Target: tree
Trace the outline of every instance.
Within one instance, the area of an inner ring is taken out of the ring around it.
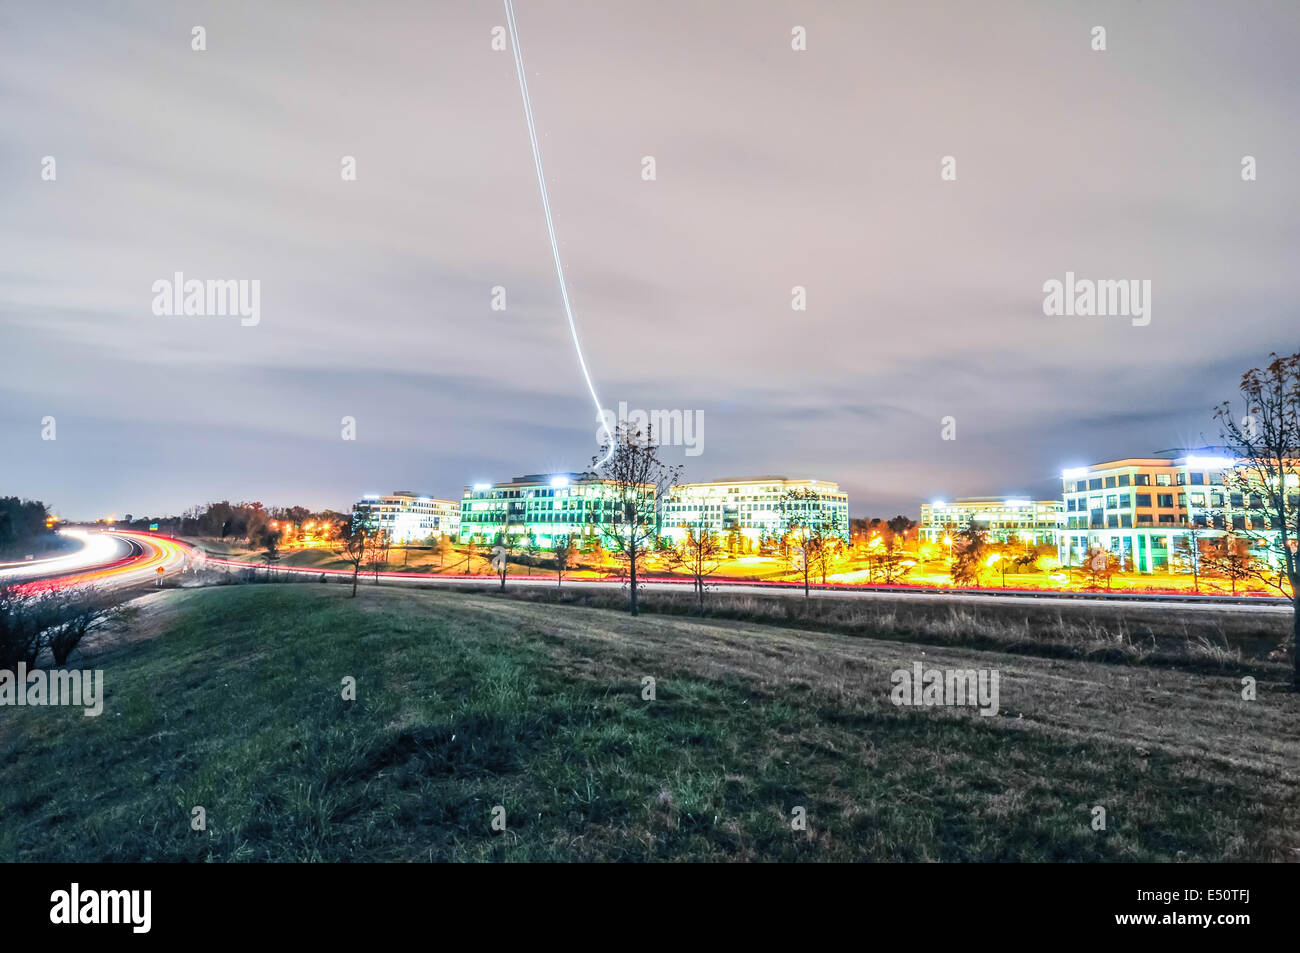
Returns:
[[[375,523],[366,510],[357,510],[351,521],[345,520],[339,522],[334,551],[344,562],[353,566],[352,599],[356,596],[359,571],[372,551]]]
[[[1095,589],[1100,587],[1103,580],[1109,590],[1111,580],[1119,565],[1118,557],[1113,551],[1098,547],[1089,551],[1078,568],[1087,582],[1089,588]]]
[[[1251,577],[1254,571],[1253,558],[1249,541],[1237,537],[1231,533],[1211,542],[1204,557],[1206,568],[1230,580],[1231,593],[1235,595],[1238,582]]]
[[[49,616],[47,625],[42,634],[43,646],[49,650],[56,666],[62,668],[66,665],[71,654],[92,628],[116,622],[124,611],[124,606],[113,602],[111,597],[90,587],[54,591],[55,606]]]
[[[434,551],[438,555],[440,568],[444,566],[446,557],[453,552],[453,546],[448,536],[445,534],[439,536],[434,544]]]
[[[507,508],[499,537],[499,541],[493,548],[490,563],[500,576],[501,590],[505,591],[509,564],[509,555],[511,544],[508,531],[509,527],[508,509]]]
[[[269,581],[273,565],[280,560],[279,544],[281,537],[280,531],[267,528],[262,531],[262,550],[261,559],[267,567],[267,576]]]
[[[1251,369],[1244,374],[1239,387],[1244,413],[1239,416],[1227,400],[1214,410],[1221,435],[1237,462],[1225,475],[1225,488],[1242,494],[1252,502],[1251,527],[1235,530],[1267,552],[1279,572],[1275,583],[1269,574],[1263,581],[1293,600],[1293,689],[1300,692],[1300,563],[1296,552],[1300,545],[1300,351],[1284,358],[1272,353],[1270,363],[1264,368]]]
[[[810,576],[818,569],[824,586],[829,563],[838,551],[841,541],[839,520],[833,509],[826,506],[820,493],[810,488],[797,487],[788,489],[783,493],[777,506],[783,530],[782,543],[790,562],[802,574],[806,599],[810,597]]]
[[[703,615],[704,603],[705,579],[720,567],[726,552],[717,534],[707,527],[693,528],[687,528],[687,535],[679,545],[669,550],[668,557],[670,566],[683,568],[693,576],[693,589],[697,596],[699,612]]]
[[[122,607],[91,587],[34,590],[29,586],[17,586],[0,582],[0,670],[14,671],[20,662],[30,669],[36,668],[44,651],[48,650],[57,667],[65,666],[71,654],[91,628],[110,621],[122,611]]]
[[[370,536],[370,543],[369,564],[373,572],[373,581],[377,586],[380,572],[388,568],[393,541],[391,533],[383,529],[373,529]]]
[[[953,538],[952,547],[952,563],[949,572],[955,586],[961,587],[974,586],[978,587],[985,560],[989,553],[986,532],[973,520],[969,520]]]
[[[601,510],[601,528],[603,536],[615,544],[629,567],[630,615],[638,615],[637,576],[639,561],[652,546],[658,534],[658,506],[669,488],[677,483],[682,467],[666,465],[659,457],[652,424],[643,432],[624,421],[618,424],[602,454],[591,461],[607,482],[612,497]],[[607,452],[610,457],[601,462]]]
[[[571,536],[564,535],[553,537],[554,558],[557,577],[557,587],[561,586],[563,578],[576,555],[577,547]]]
[[[1205,550],[1208,541],[1204,538],[1199,527],[1193,522],[1189,522],[1186,531],[1175,539],[1173,555],[1180,561],[1193,576],[1195,592],[1199,593],[1199,580],[1206,555]]]

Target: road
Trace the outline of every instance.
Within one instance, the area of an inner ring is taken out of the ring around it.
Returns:
[[[123,588],[157,580],[159,567],[167,575],[200,562],[203,556],[183,543],[156,535],[117,530],[95,530],[65,527],[60,533],[77,540],[83,545],[75,552],[47,559],[0,564],[0,582],[18,582],[34,589],[59,588],[93,585],[99,588]]]
[[[61,531],[80,540],[84,545],[78,552],[45,560],[0,565],[0,579],[31,580],[34,587],[60,587],[92,584],[102,588],[122,588],[157,581],[159,566],[167,577],[188,568],[266,571],[264,564],[209,556],[190,544],[155,534],[118,530],[65,529]],[[817,598],[839,598],[977,605],[981,604],[1024,605],[1031,603],[1059,602],[1071,605],[1113,608],[1120,606],[1151,609],[1271,614],[1290,614],[1293,610],[1288,601],[1255,597],[1233,599],[1219,596],[1058,593],[1040,591],[972,591],[854,586],[813,587]],[[382,572],[377,575],[383,582],[410,585],[499,585],[495,576]],[[754,583],[714,579],[708,583],[710,590],[759,595],[803,596],[802,585],[790,583]],[[351,570],[311,568],[277,567],[273,573],[310,578],[351,576]],[[651,577],[643,582],[644,591],[681,591],[690,585],[690,579]],[[611,578],[602,580],[570,579],[563,584],[567,588],[603,588],[624,586],[624,579]],[[552,576],[509,575],[508,587],[556,585]],[[373,582],[374,572],[362,573],[363,582]]]

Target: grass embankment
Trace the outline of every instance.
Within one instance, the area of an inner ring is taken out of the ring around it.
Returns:
[[[1250,675],[1284,684],[1291,676],[1291,620],[1289,614],[1202,608],[1077,605],[1069,602],[984,605],[902,596],[879,599],[812,595],[808,600],[799,591],[759,595],[730,593],[725,587],[705,594],[702,614],[690,585],[679,591],[650,590],[639,593],[638,604],[642,612],[678,616],[696,616],[933,645],[960,646],[1051,658],[1069,658],[1137,665],[1174,666],[1210,674]],[[504,593],[511,599],[541,603],[624,610],[629,599],[625,589],[508,587]],[[466,592],[484,591],[474,582],[458,588]]]
[[[1295,859],[1300,821],[1300,700],[1263,679],[1257,701],[1242,701],[1237,678],[951,647],[662,615],[632,619],[603,609],[537,605],[487,595],[365,587],[354,601],[343,586],[300,585],[235,586],[164,593],[140,620],[158,634],[88,653],[86,665],[106,669],[107,702],[99,719],[68,709],[0,709],[0,858],[54,860],[396,860],[497,859],[1140,860]],[[940,668],[997,668],[1001,675],[1000,714],[984,718],[970,709],[898,708],[889,703],[890,672],[918,661]],[[190,830],[193,806],[206,807],[208,830]],[[343,677],[357,678],[358,701],[340,699]],[[1091,829],[1093,806],[1107,808],[1107,830]],[[505,807],[507,831],[492,831],[492,808]],[[790,827],[795,807],[807,810],[808,832]],[[656,700],[641,698],[645,676],[656,678]]]

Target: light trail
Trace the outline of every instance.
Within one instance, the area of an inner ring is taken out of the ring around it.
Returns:
[[[86,543],[84,550],[58,560],[45,560],[41,571],[31,570],[22,575],[32,581],[20,583],[23,590],[33,592],[89,586],[100,588],[119,588],[157,581],[159,567],[165,576],[202,563],[202,554],[186,544],[160,535],[117,530],[88,532],[81,530],[67,529],[60,532],[82,539]]]
[[[0,564],[0,579],[25,579],[66,575],[74,572],[112,563],[128,553],[130,548],[111,536],[90,533],[77,529],[62,529],[59,534],[80,541],[81,547],[77,552],[44,559]]]
[[[512,0],[504,0],[507,19],[524,109],[539,185],[544,212],[558,280],[571,335],[583,375],[597,412],[597,419],[606,436],[606,453],[594,466],[601,467],[614,453],[614,438],[608,426],[582,350],[571,305],[552,216],[525,73],[513,7]]]

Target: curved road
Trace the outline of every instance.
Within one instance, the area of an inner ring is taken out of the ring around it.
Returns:
[[[92,530],[68,528],[59,532],[81,542],[81,548],[72,553],[46,559],[0,564],[0,582],[25,584],[34,590],[92,585],[102,588],[120,588],[157,580],[159,567],[167,575],[202,562],[202,555],[187,545],[166,537],[121,530]]]

